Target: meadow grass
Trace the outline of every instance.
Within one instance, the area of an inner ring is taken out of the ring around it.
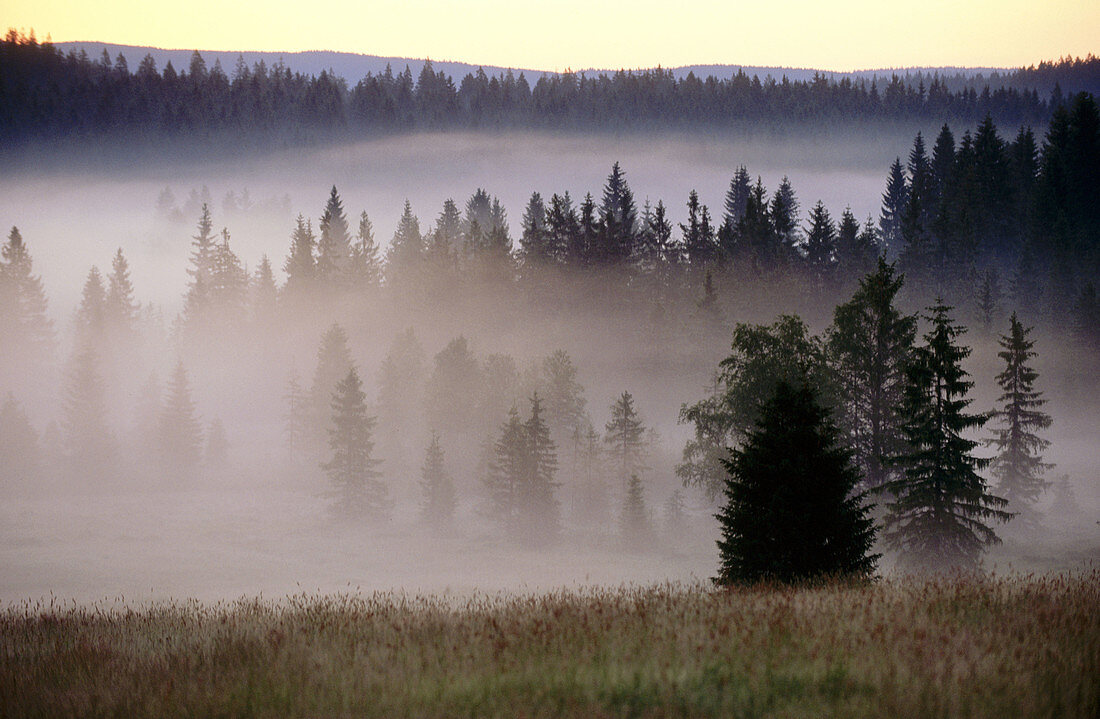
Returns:
[[[755,587],[720,591],[701,584],[574,590],[525,595],[412,597],[400,594],[297,596],[278,601],[246,600],[214,605],[189,602],[132,607],[116,604],[85,607],[23,603],[0,608],[0,717],[439,717],[448,716],[550,717],[777,716],[1096,717],[1100,708],[1100,570],[1061,575],[882,581],[867,585],[835,584],[804,588]]]

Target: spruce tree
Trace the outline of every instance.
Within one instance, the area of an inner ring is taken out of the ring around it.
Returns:
[[[107,294],[100,271],[94,265],[89,271],[82,292],[81,302],[78,308],[76,318],[76,338],[78,346],[92,346],[99,352],[107,343],[106,331],[107,325]]]
[[[410,202],[406,199],[403,211],[386,256],[385,279],[388,285],[402,287],[406,291],[413,289],[412,284],[416,283],[424,248],[424,244],[419,225],[419,221],[412,211]]]
[[[381,475],[377,468],[381,461],[372,457],[374,446],[373,435],[376,419],[368,414],[365,397],[357,371],[353,366],[337,384],[331,396],[331,420],[329,430],[329,444],[331,459],[321,465],[334,486],[335,513],[343,519],[377,518],[386,518],[392,508],[385,485],[380,479]]]
[[[351,247],[348,271],[349,278],[348,283],[353,290],[364,291],[375,290],[381,286],[383,275],[383,269],[379,246],[375,240],[372,223],[364,210],[360,215],[355,243]]]
[[[287,275],[285,290],[288,297],[297,298],[308,296],[315,288],[317,275],[316,266],[316,239],[313,233],[311,221],[298,214],[295,227],[292,233],[290,251],[283,268]]]
[[[808,220],[810,224],[806,231],[804,245],[806,266],[812,283],[818,290],[831,287],[834,278],[838,241],[836,227],[822,202],[818,201],[812,209]]]
[[[335,323],[323,334],[317,353],[317,364],[311,385],[310,394],[314,424],[314,435],[319,439],[326,437],[329,426],[330,411],[332,394],[338,382],[344,379],[353,365],[346,332],[339,324]]]
[[[895,500],[888,503],[883,534],[889,548],[898,552],[901,566],[914,570],[977,569],[984,546],[1000,542],[989,522],[1008,520],[1012,515],[1002,509],[1007,501],[990,493],[985,480],[977,472],[987,467],[991,461],[971,454],[979,443],[966,438],[963,433],[980,430],[988,416],[965,412],[972,400],[966,397],[973,385],[961,365],[971,351],[956,341],[965,330],[951,319],[949,307],[938,301],[924,318],[931,324],[923,345],[916,347],[906,370],[906,383],[900,414],[907,447],[897,459],[902,475],[884,484]]]
[[[891,475],[889,460],[905,448],[898,415],[906,380],[905,370],[916,333],[916,317],[902,314],[895,305],[897,295],[903,284],[903,277],[895,272],[895,266],[879,257],[877,271],[861,278],[859,287],[851,299],[835,308],[833,325],[828,332],[826,345],[830,365],[835,373],[840,397],[838,421],[853,452],[853,459],[862,472],[865,488],[873,489],[882,485]]]
[[[440,446],[438,433],[432,432],[430,442],[426,450],[424,462],[421,469],[421,483],[422,498],[421,511],[422,519],[433,528],[442,529],[450,527],[453,522],[456,505],[455,492],[452,479],[445,469],[443,448]]]
[[[0,344],[0,359],[5,367],[15,364],[22,365],[41,371],[42,365],[53,361],[54,338],[52,322],[47,315],[47,302],[40,276],[33,275],[33,262],[18,228],[13,226],[4,245],[0,249],[0,335],[6,340]]]
[[[197,233],[192,239],[192,251],[190,257],[191,266],[187,270],[191,278],[185,300],[184,316],[191,322],[200,322],[205,316],[209,306],[209,290],[213,268],[215,248],[215,239],[212,220],[208,205],[203,202],[197,228]]]
[[[545,399],[543,403],[547,421],[550,426],[552,434],[559,446],[565,446],[565,442],[583,427],[587,421],[584,389],[577,379],[577,369],[568,353],[562,349],[557,349],[543,360],[540,368],[541,374],[539,385],[544,393]]]
[[[189,475],[197,468],[202,458],[203,442],[202,427],[191,392],[188,376],[183,364],[179,361],[168,383],[167,394],[158,422],[158,449],[164,469],[178,477]]]
[[[723,586],[761,581],[796,582],[841,576],[867,577],[874,569],[878,555],[869,554],[875,532],[864,495],[855,491],[861,477],[828,414],[807,384],[796,386],[780,380],[770,398],[761,406],[755,429],[750,431],[742,448],[731,452],[731,459],[722,461],[728,472],[724,487],[725,504],[716,517],[721,524],[720,565],[716,583]]]
[[[1051,417],[1040,409],[1047,402],[1034,387],[1039,374],[1027,363],[1038,354],[1034,350],[1034,340],[1028,339],[1031,328],[1024,328],[1014,312],[1010,319],[1009,333],[998,340],[1002,350],[998,355],[1005,363],[1003,371],[997,375],[997,382],[1002,391],[998,401],[1000,406],[993,414],[994,419],[999,420],[1000,427],[994,430],[992,445],[999,451],[992,464],[992,473],[997,480],[997,492],[1008,501],[1008,510],[1017,513],[1026,525],[1034,526],[1037,522],[1036,504],[1050,484],[1042,475],[1052,466],[1042,461],[1041,453],[1049,446],[1049,442],[1038,435],[1038,431],[1049,428],[1052,422]]]
[[[276,319],[278,295],[278,290],[274,276],[272,266],[266,254],[264,254],[251,280],[249,287],[249,311],[252,322],[262,328],[273,328]]]
[[[781,263],[788,263],[797,256],[797,246],[799,242],[799,234],[798,230],[800,206],[792,186],[788,178],[784,176],[771,201],[769,212],[772,226],[778,241]]]
[[[879,223],[879,230],[884,250],[888,256],[895,257],[899,254],[903,246],[902,231],[902,222],[908,202],[908,186],[903,167],[899,156],[891,166],[888,177],[886,190],[882,197],[882,205]]]
[[[116,469],[117,447],[115,436],[109,425],[106,390],[99,367],[100,360],[93,346],[85,345],[75,351],[67,373],[63,403],[64,416],[62,425],[64,432],[66,452],[73,475],[82,475],[100,480],[107,478]]]
[[[342,287],[347,279],[351,250],[351,239],[347,221],[337,189],[334,184],[319,223],[320,237],[317,247],[316,275],[319,282],[327,289]]]
[[[518,516],[519,484],[522,480],[526,445],[525,434],[517,409],[514,405],[509,411],[507,419],[500,427],[498,438],[494,441],[485,479],[485,488],[487,496],[487,514],[500,525],[507,535],[512,536],[518,529]]]
[[[531,398],[531,415],[523,426],[526,445],[523,479],[520,485],[520,497],[519,516],[522,528],[522,540],[527,543],[538,545],[554,541],[560,532],[560,508],[554,492],[559,485],[555,478],[558,467],[556,449],[542,411],[541,402],[536,392]]]
[[[117,342],[129,340],[136,328],[138,306],[134,299],[134,291],[130,276],[129,265],[119,247],[112,261],[112,270],[108,280],[108,289],[106,301],[107,324],[113,340]]]
[[[625,392],[611,405],[611,418],[605,426],[604,442],[609,448],[609,453],[617,469],[621,481],[625,484],[629,481],[629,477],[636,474],[645,468],[643,463],[645,451],[644,442],[645,427],[634,407],[633,398],[629,392]]]

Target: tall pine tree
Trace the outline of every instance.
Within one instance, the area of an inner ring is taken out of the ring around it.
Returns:
[[[986,480],[977,473],[991,462],[972,453],[979,443],[966,438],[963,433],[980,430],[988,416],[965,412],[972,400],[966,397],[973,384],[961,365],[971,351],[956,340],[966,329],[956,324],[949,315],[951,308],[938,301],[924,318],[931,324],[922,345],[916,348],[907,369],[907,378],[901,410],[902,428],[908,447],[897,459],[902,475],[886,483],[885,487],[895,498],[888,504],[883,533],[888,547],[898,552],[900,565],[911,570],[977,569],[984,546],[1000,541],[988,522],[1008,520],[1012,515],[1002,509],[1007,501],[988,492]]]
[[[1041,455],[1050,443],[1038,435],[1039,431],[1050,427],[1052,420],[1041,408],[1046,401],[1034,386],[1039,374],[1027,363],[1036,356],[1034,341],[1028,338],[1031,328],[1024,328],[1014,312],[1010,319],[1009,333],[1000,338],[999,343],[1002,349],[997,355],[1006,363],[1003,371],[997,375],[997,382],[1002,391],[994,417],[1001,425],[994,432],[992,443],[999,453],[992,462],[992,472],[997,481],[997,492],[1008,501],[1008,509],[1018,514],[1024,524],[1034,526],[1038,519],[1035,505],[1050,483],[1042,476],[1051,465],[1043,463]]]

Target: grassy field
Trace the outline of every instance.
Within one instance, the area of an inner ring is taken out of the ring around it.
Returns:
[[[566,716],[589,717],[686,716],[1097,717],[1100,704],[1100,571],[1048,576],[920,581],[885,581],[866,586],[716,591],[704,586],[671,585],[519,595],[410,597],[397,594],[351,595],[205,605],[194,602],[137,607],[9,605],[0,610],[0,717],[139,717]]]

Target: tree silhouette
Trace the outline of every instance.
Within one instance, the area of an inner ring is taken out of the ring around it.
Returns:
[[[726,585],[763,581],[796,582],[832,576],[867,576],[873,571],[878,555],[869,554],[875,534],[864,494],[855,492],[860,478],[849,451],[842,446],[838,431],[808,385],[778,382],[770,398],[761,407],[755,429],[750,431],[742,448],[731,452],[731,459],[723,461],[728,473],[724,489],[725,504],[716,517],[721,524],[720,565],[716,583]]]
[[[1035,356],[1034,341],[1027,338],[1032,328],[1024,328],[1014,312],[1010,319],[1009,333],[998,340],[1003,350],[997,354],[1005,363],[1003,371],[997,375],[997,382],[1002,391],[998,401],[1001,407],[992,414],[1001,424],[995,431],[992,444],[999,451],[992,464],[992,472],[998,482],[996,491],[1008,501],[1008,509],[1018,514],[1026,525],[1034,526],[1038,521],[1035,505],[1050,483],[1042,477],[1044,472],[1052,466],[1042,461],[1041,452],[1049,446],[1049,442],[1038,435],[1037,431],[1049,428],[1052,422],[1051,417],[1040,409],[1047,402],[1034,387],[1038,374],[1028,363]]]
[[[392,508],[385,484],[379,479],[381,475],[377,468],[381,461],[373,457],[373,432],[376,420],[368,415],[362,384],[353,366],[337,384],[331,398],[332,417],[329,432],[331,459],[321,465],[333,484],[336,502],[335,513],[343,519],[386,518]]]

